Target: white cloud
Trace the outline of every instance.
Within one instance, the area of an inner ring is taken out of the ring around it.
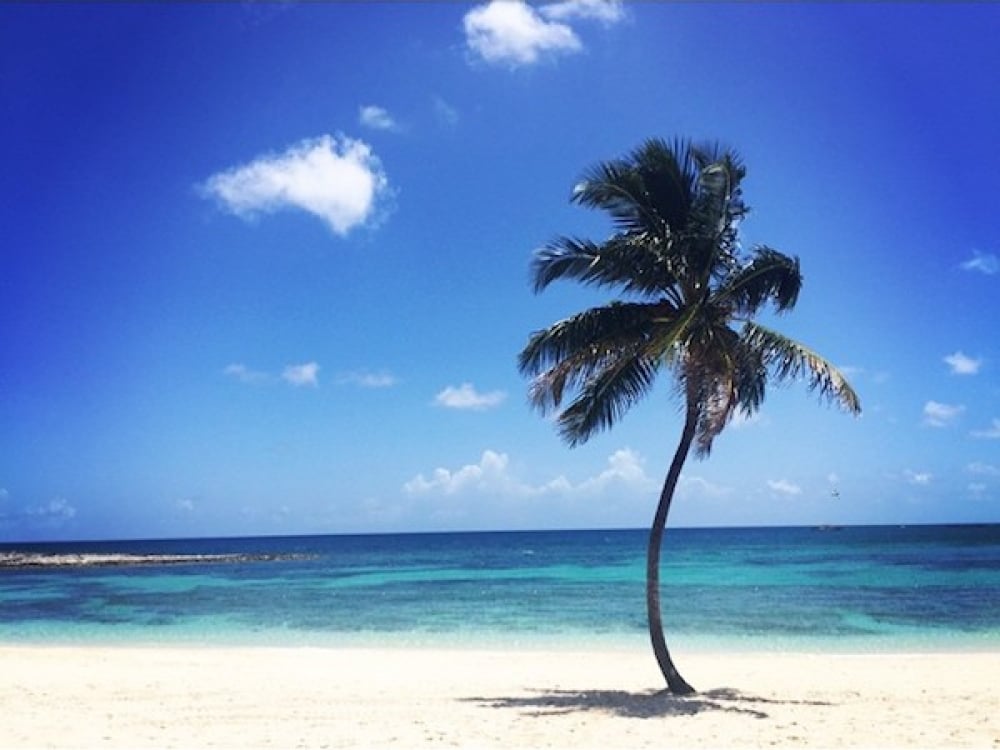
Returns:
[[[318,373],[320,366],[315,362],[309,362],[302,364],[285,366],[280,375],[276,375],[269,372],[252,369],[240,363],[228,364],[222,373],[243,383],[254,385],[261,384],[272,384],[281,380],[295,387],[307,386],[318,387]],[[358,382],[364,376],[360,375],[353,376],[353,382],[375,388],[374,381]],[[368,376],[373,379],[378,376]]]
[[[767,480],[768,487],[774,492],[785,495],[794,496],[801,494],[802,490],[800,486],[794,483],[784,479],[778,480]]]
[[[982,497],[985,493],[987,489],[987,485],[983,483],[974,482],[968,484],[968,490],[971,495],[976,498]]]
[[[250,163],[211,176],[201,187],[204,194],[214,197],[226,208],[239,217],[246,219],[288,208],[298,208],[323,220],[334,233],[343,236],[353,229],[373,221],[380,200],[388,195],[388,180],[378,159],[364,142],[341,136],[324,135],[318,138],[304,140],[286,149],[283,153],[263,155]]]
[[[988,275],[993,275],[1000,272],[1000,259],[995,254],[983,253],[973,249],[973,257],[969,260],[962,263],[960,267],[964,270],[979,272]]]
[[[966,469],[971,473],[985,476],[1000,477],[1000,467],[982,462],[972,462],[967,465]]]
[[[507,64],[512,67],[535,63],[546,53],[571,53],[580,51],[582,47],[580,40],[569,26],[555,21],[547,21],[536,10],[519,0],[493,0],[487,4],[476,6],[465,15],[463,22],[467,46],[487,63]]]
[[[972,431],[971,435],[978,438],[993,439],[1000,439],[1000,419],[994,417],[990,427],[983,430],[978,430]]]
[[[223,371],[225,375],[232,377],[242,382],[250,384],[257,384],[267,382],[270,378],[268,374],[260,371],[253,370],[240,363],[233,363],[226,366]]]
[[[364,388],[372,388],[372,389],[392,387],[398,383],[398,379],[390,373],[383,371],[377,372],[359,371],[340,374],[336,381],[339,385],[353,385]]]
[[[923,486],[928,485],[934,476],[928,472],[917,472],[907,469],[909,470],[904,471],[904,475],[909,483]]]
[[[952,374],[966,375],[977,374],[982,364],[982,360],[971,358],[960,351],[954,353],[944,357],[944,361],[951,369]]]
[[[638,453],[628,448],[624,448],[617,451],[608,457],[608,467],[597,476],[587,479],[574,486],[566,481],[565,487],[567,491],[575,493],[594,494],[602,492],[611,485],[619,483],[645,490],[652,490],[656,488],[656,483],[651,480],[645,472],[644,461]],[[551,481],[548,486],[553,488]]]
[[[500,490],[510,486],[512,481],[507,475],[506,471],[509,461],[508,455],[489,450],[485,450],[479,463],[466,465],[454,471],[443,468],[436,468],[429,479],[422,474],[405,483],[403,489],[410,494],[423,494],[435,492],[449,495],[473,489],[481,490],[485,489]]]
[[[622,0],[563,0],[561,1],[541,6],[539,10],[548,19],[559,21],[577,18],[601,21],[608,24],[617,22],[623,19],[625,14]]]
[[[398,130],[399,126],[386,109],[375,105],[367,105],[359,107],[359,121],[361,125],[377,130],[390,131]]]
[[[598,21],[608,26],[626,18],[622,0],[563,0],[537,6],[530,5],[520,0],[492,0],[488,3],[474,7],[465,16],[463,22],[467,46],[476,55],[488,63],[514,66],[536,64],[544,55],[569,54],[580,52],[584,46],[568,21]]]
[[[924,423],[930,426],[937,427],[945,427],[953,421],[964,411],[965,407],[961,405],[952,405],[941,403],[931,400],[926,403],[923,409],[924,417]]]
[[[193,500],[189,498],[181,498],[176,501],[176,507],[180,510],[184,512],[192,512],[195,508],[195,504]]]
[[[319,365],[314,362],[306,362],[300,365],[286,365],[279,376],[262,370],[254,370],[243,364],[235,363],[226,366],[223,373],[236,380],[249,385],[270,384],[283,380],[290,385],[297,387],[309,385],[315,387],[319,385]],[[371,387],[377,387],[372,382],[360,383]],[[362,378],[359,374],[356,378]]]
[[[298,365],[289,365],[284,368],[281,377],[287,382],[294,386],[299,387],[305,386],[318,387],[318,375],[319,365],[315,362],[309,362]]]
[[[45,521],[58,522],[68,520],[76,516],[76,509],[65,498],[59,497],[51,500],[47,503],[30,507],[25,510],[25,515],[29,517]]]
[[[678,493],[689,493],[708,498],[719,498],[731,494],[733,488],[713,483],[701,477],[690,477],[682,475],[678,484]]]
[[[449,386],[436,395],[435,404],[448,408],[474,410],[485,410],[499,405],[507,397],[503,391],[494,391],[480,394],[470,383],[464,383],[458,387]]]
[[[433,109],[435,115],[440,123],[453,128],[459,122],[459,113],[457,109],[439,96],[435,96],[432,101]]]
[[[609,456],[607,468],[598,474],[575,484],[561,475],[541,484],[532,484],[521,481],[509,472],[509,455],[486,449],[477,464],[468,464],[455,470],[436,468],[428,478],[421,473],[403,485],[404,492],[411,495],[424,495],[428,494],[449,495],[472,492],[516,497],[559,496],[597,496],[616,486],[628,487],[633,492],[648,492],[656,490],[657,484],[645,474],[643,458],[634,451],[625,447]]]

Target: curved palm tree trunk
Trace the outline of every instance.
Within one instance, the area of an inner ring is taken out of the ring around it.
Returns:
[[[659,575],[661,547],[669,510],[682,468],[695,435],[697,423],[697,410],[693,401],[689,399],[683,432],[665,480],[660,496],[650,533],[647,553],[646,592],[649,632],[655,657],[670,691],[677,696],[694,693],[695,689],[685,681],[674,665],[667,647],[663,630],[660,602],[660,586]]]

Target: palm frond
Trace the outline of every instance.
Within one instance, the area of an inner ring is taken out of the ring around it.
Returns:
[[[724,280],[716,295],[719,300],[732,300],[739,315],[752,316],[768,301],[772,301],[778,313],[789,310],[796,304],[802,284],[802,277],[798,258],[788,256],[767,246],[756,246],[753,251],[752,259]]]
[[[698,405],[698,420],[695,439],[695,449],[700,456],[708,455],[712,442],[728,422],[738,400],[737,379],[742,345],[739,335],[728,326],[724,317],[715,320],[709,314],[693,321],[685,338],[686,343],[684,360],[680,370],[684,377],[686,397]]]
[[[687,223],[691,204],[697,189],[699,170],[695,149],[689,141],[675,139],[671,144],[661,139],[649,139],[630,154],[630,160],[641,177],[645,196],[649,204],[673,232],[681,231]]]
[[[566,237],[560,237],[536,251],[532,261],[530,274],[534,293],[539,293],[558,280],[566,279],[592,282],[599,272],[597,268],[601,261],[601,246],[589,240]]]
[[[671,315],[669,306],[661,304],[614,302],[604,306],[592,308],[562,320],[545,329],[534,332],[518,357],[518,366],[522,374],[532,376],[571,357],[579,357],[582,353],[592,358],[601,356],[608,350],[637,341],[645,342],[650,336],[654,322],[658,317]]]
[[[656,235],[665,236],[669,229],[664,221],[649,204],[641,176],[631,163],[625,160],[616,160],[598,164],[586,170],[581,180],[575,187],[570,201],[586,207],[599,209],[610,215],[617,230],[624,232],[649,232]]]
[[[748,347],[758,350],[766,367],[772,372],[777,380],[805,379],[810,390],[817,391],[820,397],[834,402],[852,414],[861,414],[860,399],[841,371],[811,349],[777,332],[753,322],[744,324],[743,337]]]
[[[556,419],[561,436],[571,447],[585,442],[595,433],[610,427],[636,402],[646,395],[652,387],[659,367],[659,360],[639,355],[619,358],[586,380],[576,398]]]
[[[709,455],[715,438],[720,434],[731,419],[736,403],[736,388],[732,371],[724,374],[710,384],[710,388],[700,398],[700,408],[694,444],[696,455],[703,458]]]
[[[742,337],[727,327],[725,336],[717,336],[721,343],[711,351],[710,364],[696,371],[701,380],[698,399],[701,405],[695,446],[698,457],[708,457],[715,439],[731,421],[737,412],[749,416],[758,410],[764,399],[768,373],[761,354],[758,350],[748,347]]]
[[[617,235],[600,245],[588,240],[568,237],[558,238],[536,252],[531,269],[534,291],[539,293],[555,280],[572,279],[589,285],[618,287],[624,292],[646,295],[663,294],[678,302],[677,281],[670,259],[661,252],[660,242],[645,235]]]
[[[607,367],[609,362],[628,357],[630,352],[625,349],[633,351],[639,349],[634,344],[629,347],[622,346],[613,350],[600,348],[579,351],[554,365],[536,376],[531,383],[528,393],[529,403],[543,414],[547,414],[561,406],[566,392],[576,391],[596,373]]]
[[[742,196],[740,184],[745,172],[736,155],[716,145],[709,150],[696,150],[696,157],[700,168],[695,197],[691,205],[685,232],[686,238],[685,247],[691,270],[704,285],[712,278],[723,276],[735,266],[738,247],[738,224],[747,212]]]
[[[601,163],[587,170],[574,190],[571,200],[580,205],[601,210],[611,215],[618,230],[624,232],[642,232],[663,239],[683,229],[688,221],[690,209],[697,191],[699,176],[697,152],[690,142],[679,139],[670,144],[660,139],[649,139],[625,158]]]

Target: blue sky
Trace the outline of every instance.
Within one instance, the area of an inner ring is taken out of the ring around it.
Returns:
[[[651,136],[723,141],[747,162],[745,238],[800,256],[806,281],[797,309],[776,323],[844,368],[862,397],[863,417],[846,417],[795,386],[773,390],[757,418],[726,429],[708,461],[687,464],[670,523],[679,525],[1000,521],[1000,234],[998,225],[1000,100],[995,92],[1000,6],[992,4],[621,4],[608,0],[545,3],[3,4],[0,22],[0,540],[491,529],[646,526],[681,426],[669,381],[612,430],[571,451],[528,405],[515,357],[530,333],[607,296],[562,284],[535,297],[527,284],[531,252],[560,233],[602,238],[611,231],[604,217],[568,204],[571,187],[587,166],[623,154]]]

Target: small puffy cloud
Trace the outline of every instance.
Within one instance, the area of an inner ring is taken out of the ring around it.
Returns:
[[[973,250],[973,257],[959,265],[963,270],[979,272],[988,275],[994,275],[1000,272],[1000,259],[997,255]]]
[[[972,436],[985,439],[1000,439],[1000,419],[994,418],[992,421],[991,426],[985,429],[972,431]]]
[[[982,364],[982,360],[973,358],[966,355],[962,351],[958,351],[943,358],[944,362],[949,366],[952,374],[965,375],[977,374]]]
[[[59,497],[51,500],[47,503],[30,507],[25,510],[25,516],[35,519],[48,522],[59,522],[71,519],[76,516],[76,509],[65,498]]]
[[[457,126],[459,119],[459,113],[457,109],[445,100],[439,96],[435,96],[432,101],[433,112],[438,121],[442,124],[451,127]]]
[[[240,382],[253,385],[266,384],[273,384],[281,380],[295,387],[310,386],[314,387],[318,386],[318,372],[320,367],[315,361],[302,364],[286,365],[280,375],[276,375],[270,372],[255,370],[240,363],[234,363],[226,366],[223,371],[224,374]]]
[[[177,509],[183,512],[193,512],[195,508],[195,504],[193,500],[189,498],[182,498],[177,500],[175,504]]]
[[[907,469],[909,470],[904,471],[904,475],[907,481],[912,484],[924,486],[929,484],[934,476],[928,472],[919,472]]]
[[[719,498],[727,496],[732,493],[732,488],[711,482],[701,477],[690,477],[682,474],[678,486],[678,493],[689,494],[703,498]]]
[[[309,362],[298,365],[289,365],[284,368],[281,375],[282,379],[294,386],[299,387],[307,386],[314,387],[318,387],[318,375],[319,365],[315,362]]]
[[[802,490],[800,486],[794,483],[784,479],[778,480],[768,480],[767,485],[773,492],[784,495],[791,496],[796,496],[801,494]]]
[[[360,106],[359,113],[359,121],[361,125],[377,130],[390,131],[398,130],[399,126],[387,110],[381,107],[373,105]]]
[[[384,371],[376,372],[362,371],[343,373],[336,380],[337,384],[342,385],[353,385],[364,388],[376,389],[392,387],[398,383],[398,379],[390,373]]]
[[[625,16],[622,0],[563,0],[559,2],[551,3],[540,7],[540,12],[548,19],[558,21],[577,19],[585,19],[601,21],[607,24],[615,23],[622,20]]]
[[[223,371],[224,374],[241,382],[251,384],[257,384],[266,382],[270,379],[268,374],[264,372],[253,370],[240,363],[233,363],[226,366]]]
[[[486,393],[480,393],[469,383],[464,383],[457,387],[449,386],[436,395],[434,404],[448,408],[481,411],[498,406],[507,397],[503,391],[494,391]]]
[[[211,176],[201,187],[203,194],[217,199],[221,205],[237,216],[247,219],[289,208],[303,210],[321,219],[335,234],[343,236],[353,229],[371,222],[375,216],[381,200],[388,195],[388,180],[378,159],[364,142],[341,136],[324,135],[318,138],[304,140],[291,146],[281,153],[264,155],[249,163]]]
[[[1000,467],[982,462],[971,462],[966,467],[967,471],[974,474],[993,477],[1000,477]]]
[[[948,425],[952,422],[963,412],[965,407],[961,405],[951,405],[938,402],[931,400],[926,403],[923,410],[925,424],[935,427],[944,427]]]
[[[520,0],[493,0],[487,4],[476,6],[465,15],[463,22],[467,45],[471,51],[488,63],[509,65],[513,67],[535,63],[545,54],[579,52],[583,46],[572,29],[564,23],[546,20],[539,12]]]
[[[582,42],[568,22],[581,21],[599,21],[608,26],[626,18],[622,0],[565,0],[534,6],[519,0],[492,0],[488,3],[474,7],[465,16],[463,22],[467,45],[472,53],[488,63],[507,65],[511,67],[534,64],[547,55],[579,53],[583,48]]]

